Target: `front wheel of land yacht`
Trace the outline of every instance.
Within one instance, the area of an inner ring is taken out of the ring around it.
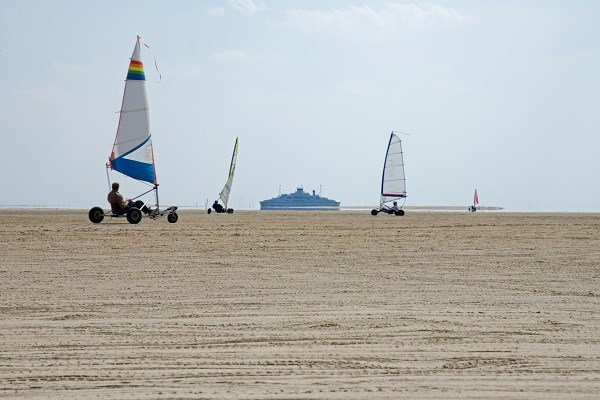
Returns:
[[[395,213],[396,216],[404,216],[405,213],[404,210],[396,210]]]
[[[234,210],[232,208],[228,208],[230,209],[227,209],[227,213],[229,214],[233,214]]]
[[[137,224],[141,221],[142,217],[142,213],[139,209],[135,207],[131,207],[126,213],[126,217],[129,223],[133,224]]]
[[[102,208],[100,207],[94,207],[90,209],[89,214],[89,218],[92,223],[99,223],[103,220],[104,216],[104,212]]]
[[[379,211],[375,209],[374,208],[371,212],[372,217],[373,216],[376,216],[377,215]]]
[[[208,208],[207,211],[208,214],[211,214],[212,211],[211,208]]]
[[[178,214],[174,212],[171,213],[167,215],[167,219],[169,223],[176,223],[178,220]]]

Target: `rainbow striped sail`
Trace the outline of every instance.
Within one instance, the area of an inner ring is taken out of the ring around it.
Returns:
[[[141,60],[140,37],[138,36],[131,59],[125,83],[125,87],[116,137],[109,160],[109,164],[112,169],[132,178],[157,185],[149,118],[149,109],[146,90],[143,64]]]
[[[132,58],[129,69],[128,74],[126,79],[129,80],[145,80],[145,76],[143,67],[143,63],[140,61],[135,60]]]

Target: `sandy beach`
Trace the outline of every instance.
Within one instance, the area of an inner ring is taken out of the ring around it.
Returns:
[[[538,214],[491,212],[408,212],[405,217],[370,216],[368,212],[279,212],[237,211],[232,215],[207,214],[204,210],[180,212],[177,224],[145,219],[135,226],[121,219],[91,224],[85,210],[0,210],[0,398],[231,399],[600,399],[600,214]]]

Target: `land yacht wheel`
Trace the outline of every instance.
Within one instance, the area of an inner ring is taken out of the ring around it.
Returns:
[[[208,214],[211,214],[212,210],[211,208],[208,208],[207,211]]]
[[[174,212],[171,213],[167,215],[167,219],[169,223],[176,223],[178,219],[178,214]]]
[[[373,209],[372,211],[371,209],[371,214],[372,216],[376,216],[377,215],[379,211],[375,209]]]
[[[227,213],[229,214],[233,214],[234,210],[232,208],[228,208],[230,209],[227,209]]]
[[[137,224],[141,221],[142,217],[142,213],[141,210],[135,207],[131,207],[128,211],[127,210],[126,217],[129,223],[133,224]]]
[[[92,223],[99,223],[103,220],[104,216],[104,212],[102,208],[98,207],[94,207],[90,209],[89,214],[89,218]]]
[[[396,212],[395,210],[395,215],[398,216],[404,216],[405,213],[404,210],[397,210]]]

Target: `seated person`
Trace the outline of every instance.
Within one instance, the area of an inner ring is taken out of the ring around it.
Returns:
[[[224,207],[220,204],[219,205],[218,200],[215,200],[215,201],[212,206],[212,207],[217,213],[221,213],[225,212],[225,211]]]
[[[130,208],[135,207],[147,214],[151,212],[150,208],[144,205],[144,202],[140,200],[134,201],[130,199],[125,199],[119,192],[119,188],[120,186],[118,182],[114,182],[112,185],[112,191],[108,193],[107,199],[111,206],[111,210],[113,214],[118,215],[122,215],[126,213]]]
[[[398,212],[399,208],[397,205],[397,201],[393,201],[393,206],[391,207],[385,204],[382,207],[380,211],[381,211],[385,212],[389,214],[394,214],[397,210]]]

